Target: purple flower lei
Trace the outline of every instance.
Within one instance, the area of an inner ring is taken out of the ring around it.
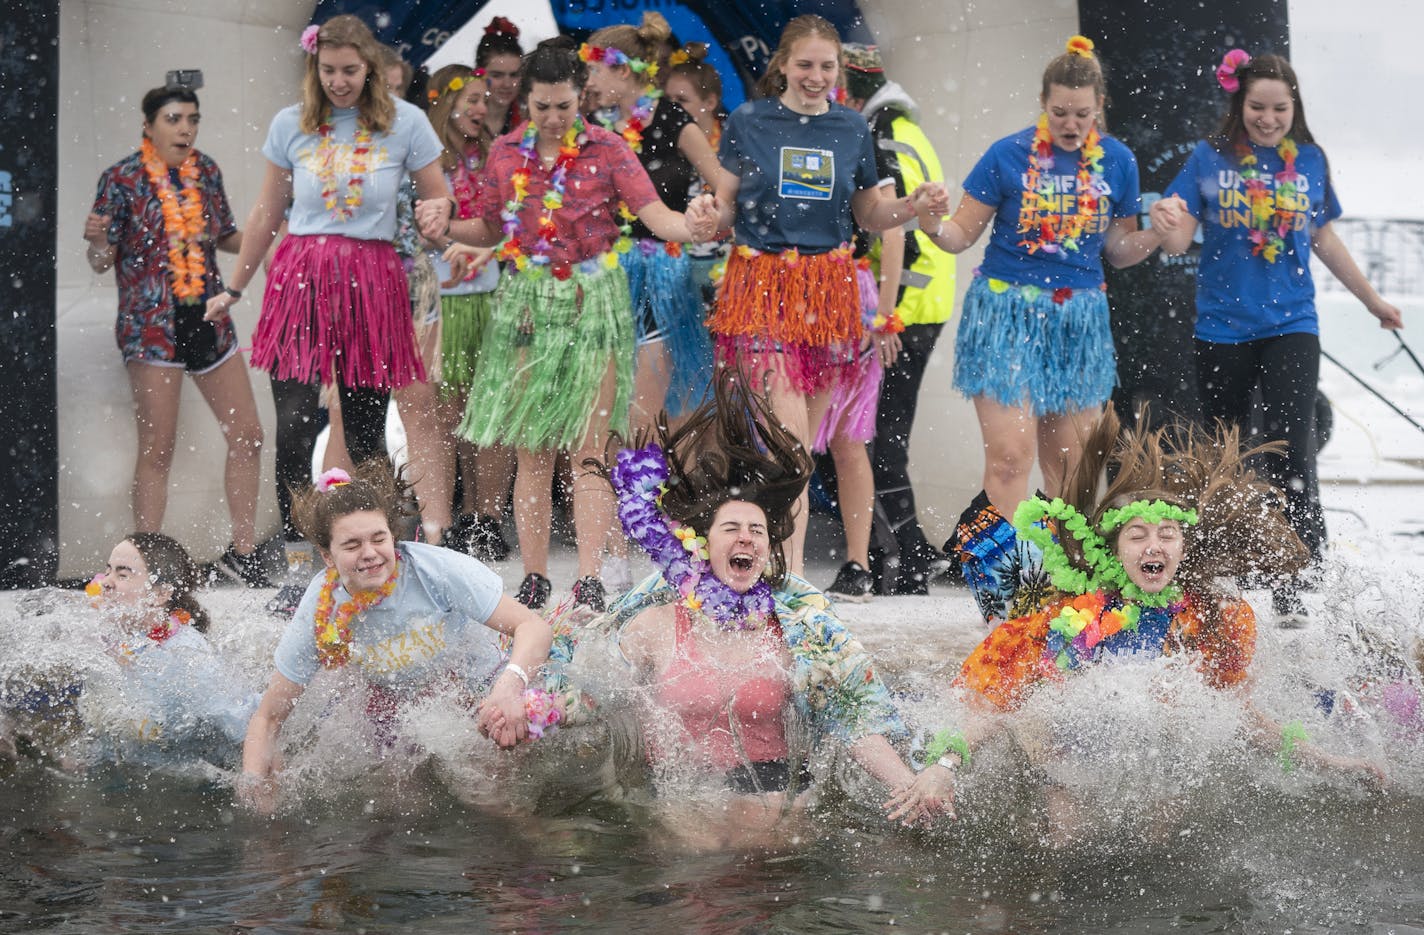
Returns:
[[[685,606],[702,613],[723,630],[751,630],[761,628],[771,616],[774,604],[772,590],[764,580],[758,580],[745,594],[739,594],[715,576],[708,560],[704,540],[689,527],[680,526],[663,512],[661,501],[669,476],[669,466],[662,448],[654,443],[642,449],[623,449],[617,453],[610,480],[618,498],[618,514],[625,533],[644,550],[661,569],[666,580],[682,594]]]

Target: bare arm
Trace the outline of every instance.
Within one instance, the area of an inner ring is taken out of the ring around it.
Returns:
[[[1198,228],[1198,220],[1190,214],[1185,201],[1180,196],[1172,195],[1161,199],[1154,203],[1150,209],[1151,227],[1160,233],[1161,239],[1161,248],[1165,255],[1183,255],[1191,246]]]
[[[942,220],[937,226],[932,223],[926,226],[925,218],[921,218],[922,229],[939,248],[953,254],[961,253],[977,242],[994,218],[995,208],[965,194],[952,217]]]
[[[1161,242],[1161,234],[1157,229],[1139,230],[1137,217],[1113,218],[1104,238],[1103,256],[1116,268],[1124,268],[1139,263],[1157,249]]]
[[[889,228],[901,226],[916,217],[916,213],[909,200],[896,197],[884,198],[881,191],[882,185],[877,187],[859,190],[852,195],[851,201],[852,211],[856,221],[864,230],[875,231],[883,231]]]
[[[1311,238],[1312,249],[1331,273],[1379,320],[1381,329],[1399,329],[1403,327],[1402,315],[1399,309],[1383,299],[1366,279],[1351,255],[1329,223],[1315,230]]]
[[[238,789],[241,800],[252,809],[267,814],[274,810],[276,788],[272,777],[276,770],[277,739],[284,724],[305,688],[275,671],[249,724],[243,747],[243,776]]]
[[[84,238],[87,242],[86,259],[94,272],[100,274],[108,271],[115,263],[117,252],[117,246],[108,242],[108,229],[111,222],[111,216],[91,213],[86,217]]]
[[[237,230],[222,238],[216,242],[216,247],[219,251],[231,254],[239,254],[243,238],[241,230]]]
[[[881,249],[879,267],[879,284],[878,305],[879,313],[888,319],[896,309],[904,261],[907,233],[903,225],[885,229],[881,234]],[[880,359],[883,366],[888,367],[893,366],[901,350],[901,340],[899,334],[889,331],[876,333]],[[886,189],[885,197],[896,198],[894,189]]]
[[[717,207],[719,212],[717,227],[719,231],[730,229],[735,221],[737,200],[740,184],[740,178],[723,167],[719,167],[712,179],[707,180],[713,183]]]
[[[678,148],[691,163],[702,179],[715,183],[721,170],[721,165],[707,138],[699,126],[694,122],[686,125],[679,134]]]
[[[479,706],[479,729],[503,748],[513,747],[527,737],[528,725],[523,702],[523,692],[526,687],[525,679],[516,674],[516,667],[531,679],[547,660],[552,642],[552,631],[548,623],[536,613],[509,597],[503,595],[485,625],[492,629],[513,637],[514,643],[510,655],[509,665],[496,679],[488,695]]]
[[[243,229],[241,248],[236,263],[228,278],[228,286],[237,291],[244,291],[254,278],[261,261],[283,221],[284,210],[292,200],[293,186],[291,173],[269,161],[259,194]],[[224,291],[209,299],[204,320],[217,321],[238,301]]]
[[[1296,762],[1307,763],[1315,769],[1336,772],[1377,788],[1387,784],[1387,778],[1381,766],[1366,759],[1330,753],[1305,739],[1302,731],[1299,739],[1288,739],[1288,728],[1261,710],[1250,697],[1248,687],[1237,689],[1247,713],[1246,723],[1250,731],[1250,739],[1266,753],[1278,755],[1282,761],[1282,768],[1287,769]]]

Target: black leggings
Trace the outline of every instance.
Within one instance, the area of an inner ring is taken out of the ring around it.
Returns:
[[[319,402],[320,385],[292,380],[271,379],[271,386],[276,412],[276,443],[275,458],[278,503],[286,538],[289,542],[302,538],[291,521],[291,489],[302,489],[311,483],[311,461],[316,439],[327,420]],[[354,465],[375,457],[386,457],[385,427],[389,393],[385,391],[341,386],[339,392],[342,422],[348,453]]]
[[[885,370],[879,400],[876,435],[872,450],[872,465],[876,496],[898,544],[902,565],[906,572],[924,572],[911,566],[915,557],[924,555],[929,549],[917,517],[916,505],[908,471],[910,435],[916,411],[918,396],[929,359],[944,324],[909,325],[901,334],[902,349],[894,366]]]
[[[1316,461],[1315,405],[1320,361],[1320,342],[1315,334],[1292,334],[1236,344],[1195,342],[1198,379],[1207,419],[1219,419],[1242,428],[1243,442],[1249,432],[1253,389],[1260,385],[1264,422],[1261,441],[1285,441],[1287,448],[1285,455],[1270,455],[1263,460],[1266,477],[1286,494],[1288,521],[1317,561],[1322,557],[1327,533],[1319,497]]]

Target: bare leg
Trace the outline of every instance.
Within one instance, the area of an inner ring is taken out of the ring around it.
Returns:
[[[1081,455],[1083,441],[1101,416],[1101,408],[1091,408],[1064,413],[1046,415],[1040,418],[1038,426],[1038,447],[1040,468],[1043,475],[1046,492],[1052,497],[1061,495],[1064,482],[1076,465]]]
[[[1009,407],[987,397],[977,396],[973,400],[980,424],[985,454],[983,487],[991,503],[1006,516],[1011,516],[1019,503],[1026,498],[1029,478],[1036,454],[1038,420],[1034,417],[1026,404],[1018,407]]]
[[[547,577],[551,515],[551,487],[556,450],[550,449],[533,450],[520,449],[516,451],[517,465],[514,488],[514,510],[519,545],[525,574],[536,573]]]
[[[671,379],[671,365],[664,341],[659,341],[638,346],[634,388],[629,417],[630,434],[635,436],[640,429],[651,427],[664,406]]]
[[[161,530],[165,513],[168,480],[172,462],[184,370],[180,367],[168,367],[131,360],[127,367],[135,409],[138,442],[132,490],[134,526],[137,531],[156,532]]]
[[[809,399],[787,381],[783,366],[778,365],[767,377],[765,383],[755,389],[766,394],[770,402],[772,412],[784,428],[800,441],[807,452],[811,450],[815,432],[828,404],[829,394],[820,394],[816,399],[818,407],[814,423],[808,409]],[[798,575],[803,574],[805,544],[808,522],[809,499],[804,490],[797,501],[794,528],[791,538],[784,544],[788,571]]]
[[[225,492],[232,526],[232,546],[239,555],[248,555],[255,549],[255,516],[259,492],[263,433],[245,364],[239,356],[234,355],[214,370],[194,377],[194,382],[218,421],[227,445],[224,475]]]
[[[448,427],[441,420],[436,390],[433,384],[422,382],[411,384],[395,392],[394,397],[406,432],[407,459],[420,510],[422,525],[428,541],[439,543],[441,534],[450,526],[454,483],[454,445]]]
[[[616,518],[616,500],[608,483],[583,467],[585,459],[603,457],[617,389],[615,361],[610,360],[583,438],[571,459],[573,479],[573,504],[578,556],[578,577],[600,576],[603,552]]]
[[[323,387],[322,395],[330,397],[328,409],[328,423],[329,427],[328,440],[323,454],[322,467],[323,471],[339,467],[349,472],[354,471],[354,465],[347,450],[341,412],[339,395],[332,387]]]
[[[869,546],[872,524],[874,493],[874,479],[865,443],[856,441],[837,435],[828,444],[835,465],[837,482],[837,498],[846,535],[846,560],[857,562],[864,568],[869,568]]]

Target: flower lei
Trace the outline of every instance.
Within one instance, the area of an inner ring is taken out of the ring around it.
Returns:
[[[1056,229],[1050,214],[1036,221],[1044,207],[1055,197],[1051,182],[1041,182],[1041,172],[1051,170],[1055,162],[1052,137],[1046,114],[1042,114],[1037,122],[1024,190],[1022,196],[1019,233],[1026,234],[1037,231],[1036,239],[1025,238],[1018,243],[1032,254],[1040,250],[1046,253],[1057,253],[1060,249],[1076,252],[1080,249],[1079,241],[1088,223],[1098,213],[1099,199],[1107,191],[1102,164],[1104,152],[1095,123],[1081,147],[1076,185],[1076,212],[1071,218],[1061,217]]]
[[[520,212],[527,197],[530,178],[530,164],[538,159],[536,144],[539,131],[532,120],[528,122],[518,148],[524,159],[524,165],[514,171],[511,180],[515,197],[506,203],[501,213],[503,232],[506,238],[497,251],[499,260],[510,262],[522,273],[531,263],[536,270],[550,263],[551,238],[558,232],[552,216],[563,204],[568,171],[587,139],[586,128],[581,115],[576,115],[571,126],[564,136],[550,176],[549,185],[542,198],[544,213],[538,222],[537,239],[530,253],[526,253],[520,238],[521,229]]]
[[[1062,672],[1077,668],[1091,659],[1098,645],[1120,632],[1136,632],[1141,618],[1141,602],[1125,599],[1122,594],[1108,594],[1100,589],[1076,597],[1051,621],[1041,665],[1051,672]],[[1179,598],[1163,605],[1171,615],[1179,613],[1186,605]]]
[[[196,302],[202,298],[206,283],[205,257],[201,237],[207,227],[201,190],[198,185],[200,176],[196,151],[190,150],[178,170],[181,190],[176,192],[171,180],[168,166],[158,154],[151,140],[145,136],[141,143],[141,155],[146,173],[160,204],[168,248],[168,263],[172,276],[172,290],[175,297],[184,304]]]
[[[557,704],[558,697],[552,692],[539,688],[525,689],[522,695],[528,726],[529,737],[533,739],[542,739],[547,732],[556,728],[562,720],[562,713]]]
[[[581,45],[578,51],[579,58],[585,63],[600,62],[611,68],[626,64],[634,74],[644,75],[646,81],[651,83],[658,73],[660,67],[654,62],[646,62],[641,59],[631,57],[619,49],[612,47],[601,47],[591,46],[586,43]]]
[[[1013,524],[1019,535],[1039,546],[1043,553],[1043,566],[1056,588],[1065,592],[1082,595],[1106,589],[1118,592],[1127,600],[1151,607],[1166,607],[1180,600],[1182,593],[1180,586],[1172,584],[1155,594],[1145,592],[1130,580],[1120,560],[1107,545],[1100,532],[1109,532],[1137,517],[1154,524],[1169,519],[1191,525],[1198,521],[1197,513],[1160,500],[1134,502],[1106,513],[1099,530],[1094,530],[1076,509],[1059,498],[1047,501],[1039,496],[1021,502],[1013,515]],[[1075,567],[1069,560],[1059,540],[1042,523],[1049,519],[1056,520],[1064,530],[1080,542],[1089,571]]]
[[[367,169],[367,160],[371,151],[371,130],[358,125],[354,138],[350,169],[343,196],[338,196],[336,181],[336,154],[339,149],[331,138],[333,126],[325,122],[318,129],[321,140],[317,151],[318,177],[322,186],[322,195],[325,207],[333,220],[340,222],[348,220],[362,203],[363,197],[364,175]]]
[[[774,600],[771,587],[761,579],[742,595],[734,591],[713,574],[706,549],[706,540],[690,527],[680,525],[662,511],[662,494],[668,489],[669,467],[663,448],[653,444],[641,449],[625,449],[618,451],[610,477],[618,502],[619,517],[626,535],[644,550],[662,570],[665,579],[683,595],[683,604],[691,610],[699,611],[723,631],[752,630],[764,627],[773,614]]]
[[[1294,213],[1281,207],[1281,201],[1294,202],[1299,175],[1294,168],[1299,148],[1291,138],[1285,137],[1275,148],[1283,163],[1282,170],[1274,175],[1274,190],[1267,186],[1258,166],[1258,160],[1247,137],[1237,141],[1236,152],[1241,167],[1239,173],[1245,185],[1250,208],[1250,226],[1248,233],[1252,255],[1261,255],[1268,263],[1274,263],[1277,257],[1285,248],[1285,235],[1290,232]]]
[[[644,90],[634,105],[621,134],[634,153],[642,153],[643,132],[650,122],[658,100],[664,94],[661,90],[650,84]],[[610,131],[617,133],[616,122],[604,119],[601,124]]]
[[[179,628],[191,624],[191,614],[181,609],[175,609],[161,621],[151,626],[146,633],[147,637],[154,642],[161,644],[175,634]]]
[[[351,639],[350,621],[352,617],[377,605],[395,590],[401,568],[401,560],[397,554],[394,568],[388,579],[378,589],[359,591],[335,609],[333,596],[340,576],[335,568],[328,569],[318,597],[314,620],[316,643],[319,663],[324,668],[339,668],[349,662]]]

